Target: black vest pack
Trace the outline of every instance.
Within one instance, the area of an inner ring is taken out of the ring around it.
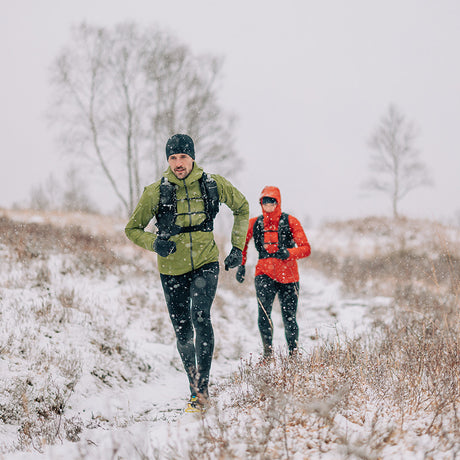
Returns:
[[[202,197],[204,204],[205,219],[201,224],[187,227],[180,227],[175,223],[177,215],[177,207],[176,190],[175,185],[170,182],[163,176],[160,184],[160,197],[158,210],[156,218],[157,220],[156,225],[158,229],[157,234],[159,238],[167,239],[171,236],[181,233],[200,231],[209,232],[213,230],[213,222],[219,210],[219,198],[217,184],[210,174],[203,173],[202,177],[198,180]]]
[[[289,215],[285,213],[281,213],[281,214],[278,226],[278,249],[285,249],[295,247],[295,242],[290,228],[288,219]],[[255,246],[259,254],[259,259],[263,259],[273,257],[264,247],[264,236],[265,232],[274,231],[276,230],[265,230],[263,222],[263,214],[257,218],[254,224],[253,231],[253,235]]]

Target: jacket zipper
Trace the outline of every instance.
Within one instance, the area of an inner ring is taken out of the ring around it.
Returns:
[[[188,192],[188,189],[186,185],[185,179],[183,179],[184,186],[187,200],[188,207],[189,221],[189,225],[192,226],[191,211],[190,200]],[[193,271],[194,269],[194,265],[192,247],[192,232],[189,232],[190,246],[190,253],[191,267]]]

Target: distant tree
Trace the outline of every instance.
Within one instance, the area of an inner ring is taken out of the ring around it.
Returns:
[[[368,145],[373,149],[370,164],[371,178],[363,185],[366,189],[383,192],[391,199],[393,215],[396,219],[399,215],[398,210],[399,202],[411,191],[418,187],[431,185],[432,181],[424,164],[419,158],[419,152],[415,147],[416,131],[413,124],[407,121],[394,105],[390,105],[388,111],[381,119],[380,123],[373,133]]]
[[[155,28],[142,28],[132,23],[119,24],[112,28],[96,27],[84,23],[73,29],[70,44],[56,57],[51,70],[51,82],[54,98],[50,108],[51,119],[58,125],[64,151],[85,160],[86,165],[102,173],[128,215],[136,204],[144,186],[157,178],[165,163],[164,145],[168,137],[177,132],[187,133],[195,140],[199,161],[203,166],[217,165],[220,173],[229,175],[238,165],[232,132],[234,119],[223,111],[218,102],[217,91],[223,61],[213,56],[194,56],[189,49],[167,33]]]
[[[30,191],[30,201],[29,208],[38,211],[50,210],[52,206],[51,198],[45,189],[42,184],[32,187]]]
[[[63,211],[91,213],[97,213],[97,207],[91,200],[88,195],[86,182],[78,175],[78,169],[73,165],[67,172],[62,197],[61,207]]]
[[[53,174],[50,174],[44,183],[32,186],[30,190],[30,200],[29,207],[34,210],[41,211],[57,210],[59,207],[59,201],[61,193],[61,188],[58,181]]]
[[[457,209],[454,213],[454,225],[458,227],[460,227],[460,209]]]
[[[41,211],[65,211],[74,212],[76,211],[88,213],[97,213],[97,208],[88,196],[86,185],[83,179],[79,176],[78,171],[75,167],[71,166],[67,172],[64,181],[63,187],[57,178],[51,173],[44,183],[32,186],[30,193],[30,197],[29,208]]]

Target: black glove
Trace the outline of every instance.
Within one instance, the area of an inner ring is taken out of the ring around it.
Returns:
[[[176,245],[174,241],[172,241],[160,238],[157,237],[154,243],[153,247],[154,251],[162,257],[166,257],[176,251]]]
[[[285,249],[280,249],[272,255],[274,256],[272,257],[283,260],[287,259],[290,255],[288,249],[284,248]]]
[[[236,279],[239,283],[243,283],[243,282],[245,278],[245,267],[244,265],[240,265],[237,270],[236,275]]]
[[[232,247],[232,248],[228,256],[226,257],[224,262],[225,266],[225,270],[228,272],[229,268],[234,268],[242,264],[242,251],[236,247]]]

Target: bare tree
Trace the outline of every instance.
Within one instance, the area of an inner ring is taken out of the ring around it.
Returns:
[[[416,131],[413,124],[407,121],[394,105],[390,105],[388,111],[383,117],[371,137],[369,144],[374,151],[371,157],[370,165],[371,177],[363,186],[367,189],[383,192],[389,196],[392,204],[393,216],[397,219],[399,202],[411,191],[418,187],[432,185],[431,180],[425,165],[419,158],[419,152],[415,147]]]
[[[33,186],[30,191],[30,198],[29,207],[34,210],[42,211],[57,210],[59,207],[59,199],[61,195],[61,188],[59,182],[52,173],[49,175],[45,182],[38,185]]]
[[[237,164],[232,133],[234,118],[223,111],[218,102],[217,93],[223,60],[210,56],[194,56],[189,49],[167,33],[155,28],[142,28],[132,23],[123,23],[110,29],[82,24],[73,29],[71,44],[62,51],[52,65],[52,87],[55,97],[50,109],[51,119],[58,124],[65,152],[75,155],[86,162],[80,162],[80,166],[86,165],[102,173],[125,211],[129,214],[137,202],[143,187],[157,178],[165,163],[164,145],[168,137],[177,132],[187,133],[194,138],[200,162],[206,168],[218,164],[218,173],[230,174]]]
[[[74,166],[71,166],[67,172],[65,180],[61,206],[63,211],[76,212],[93,213],[93,214],[97,213],[97,207],[92,202],[87,193],[87,184],[78,173],[78,169]]]
[[[31,188],[29,205],[31,209],[43,211],[60,211],[58,210],[73,212],[98,213],[97,208],[90,199],[87,192],[87,186],[85,182],[78,173],[77,167],[72,166],[68,169],[64,179],[64,183],[62,186],[58,179],[52,174],[41,184],[35,185]]]

